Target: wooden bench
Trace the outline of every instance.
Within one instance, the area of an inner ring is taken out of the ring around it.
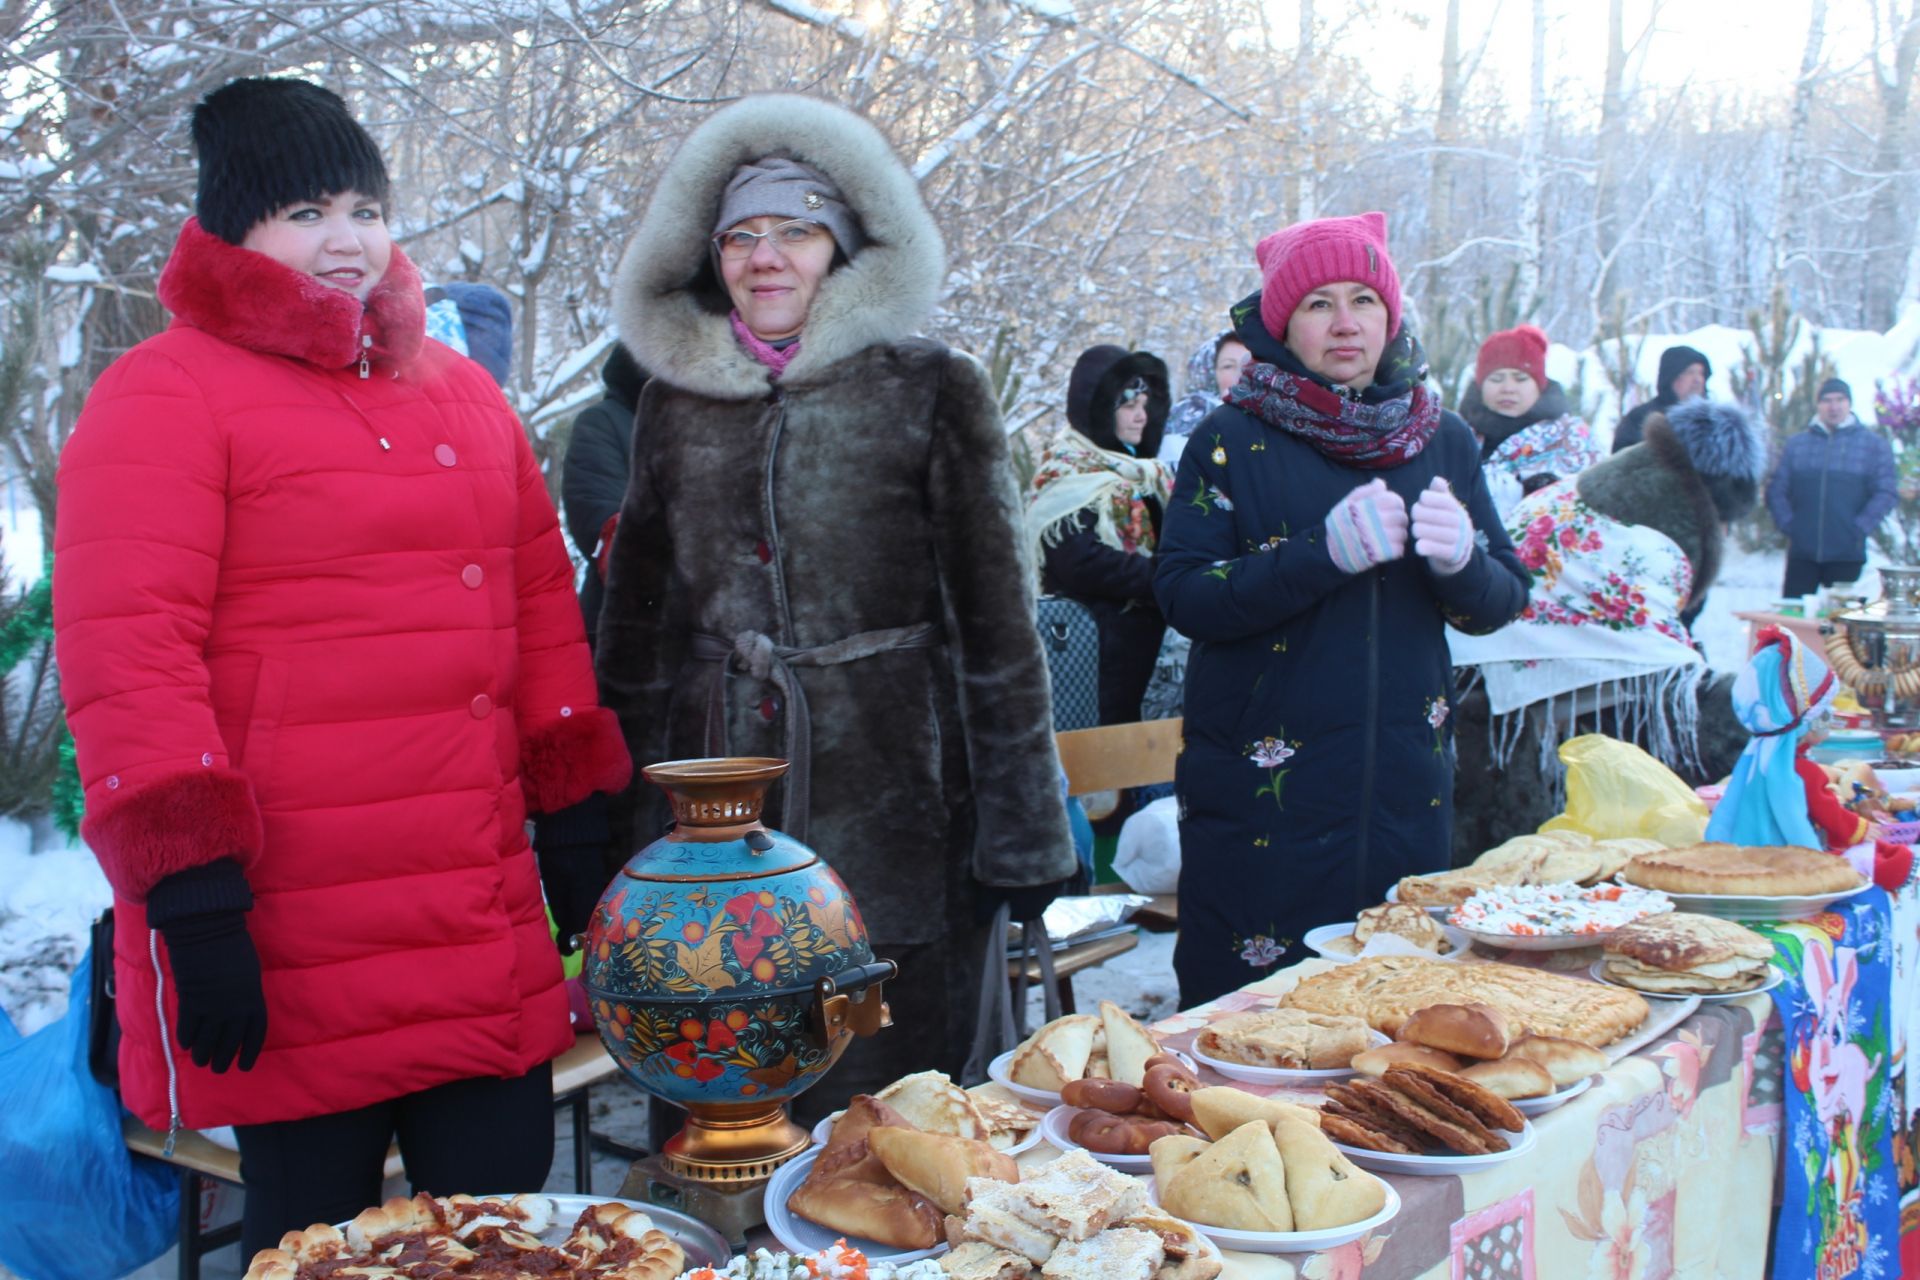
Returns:
[[[179,1131],[171,1155],[165,1154],[166,1137],[129,1114],[123,1116],[123,1135],[130,1151],[175,1166],[180,1182],[180,1226],[178,1246],[178,1274],[181,1280],[198,1280],[203,1256],[240,1239],[240,1225],[237,1221],[205,1232],[200,1228],[199,1205],[203,1184],[211,1180],[244,1189],[238,1153],[211,1141],[195,1130]],[[618,1074],[619,1068],[593,1033],[588,1033],[553,1061],[553,1104],[570,1108],[574,1143],[574,1180],[576,1194],[591,1194],[591,1159],[596,1140],[590,1129],[589,1088]],[[405,1172],[397,1145],[389,1147],[383,1170],[383,1180]],[[474,1191],[538,1190],[534,1188],[470,1188]]]
[[[1182,738],[1182,719],[1174,718],[1056,733],[1056,746],[1068,783],[1068,795],[1075,796],[1171,781]],[[1053,955],[1056,992],[1063,1014],[1077,1011],[1071,977],[1137,947],[1137,931],[1069,946]],[[1163,931],[1177,927],[1177,902],[1172,895],[1160,895],[1134,918],[1144,927]],[[1038,960],[1025,961],[1025,976],[1030,983],[1042,981]],[[1009,977],[1021,976],[1021,960],[1009,961]],[[1126,892],[1125,886],[1102,886],[1093,893]]]

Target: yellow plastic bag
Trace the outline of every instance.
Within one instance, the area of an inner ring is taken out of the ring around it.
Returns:
[[[1566,811],[1541,826],[1541,832],[1561,830],[1580,832],[1596,839],[1639,837],[1657,840],[1671,848],[1702,842],[1709,814],[1707,806],[1680,778],[1639,747],[1599,734],[1587,734],[1568,739],[1558,750],[1567,771]]]

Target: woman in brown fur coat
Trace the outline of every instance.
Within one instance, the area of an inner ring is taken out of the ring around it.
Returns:
[[[620,714],[636,762],[721,754],[791,757],[794,768],[773,794],[766,821],[815,846],[849,884],[867,920],[875,952],[902,965],[889,993],[895,1028],[854,1046],[834,1072],[834,1098],[878,1088],[899,1074],[933,1065],[958,1073],[973,1029],[985,917],[1004,899],[1020,920],[1038,913],[1075,869],[1052,743],[1046,673],[1035,630],[1021,511],[993,390],[976,360],[916,334],[933,308],[945,273],[943,244],[910,176],[876,128],[837,105],[786,95],[751,98],[719,111],[687,139],[665,169],[617,274],[620,337],[653,376],[637,407],[632,476],[613,546],[596,659],[605,703]],[[614,826],[634,848],[660,834],[668,814],[651,788],[637,782]]]

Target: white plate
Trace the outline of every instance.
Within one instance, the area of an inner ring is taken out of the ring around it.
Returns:
[[[1788,896],[1690,894],[1667,892],[1677,910],[1745,922],[1780,922],[1812,918],[1831,905],[1865,892],[1873,886],[1870,881],[1853,890],[1829,894]]]
[[[1555,1109],[1590,1089],[1596,1076],[1590,1075],[1572,1085],[1551,1094],[1530,1098],[1508,1100],[1512,1106],[1526,1116],[1540,1115]]]
[[[1438,906],[1429,906],[1425,908],[1430,914],[1444,921],[1453,908],[1450,906],[1440,905]],[[1398,885],[1397,883],[1386,891],[1383,900],[1389,903],[1395,903],[1399,902]]]
[[[1495,949],[1523,951],[1551,951],[1603,946],[1618,930],[1586,934],[1538,935],[1516,935],[1483,932],[1459,926],[1454,926],[1476,942]]]
[[[1067,1137],[1067,1125],[1078,1112],[1084,1109],[1063,1104],[1049,1111],[1042,1121],[1040,1131],[1048,1143],[1063,1152],[1083,1151],[1096,1160],[1118,1170],[1131,1173],[1151,1170],[1151,1160],[1149,1154],[1127,1155],[1104,1153],[1085,1148]]]
[[[1351,1067],[1327,1069],[1300,1069],[1270,1068],[1226,1061],[1210,1057],[1199,1050],[1196,1043],[1193,1052],[1198,1061],[1228,1079],[1255,1084],[1281,1084],[1342,1079],[1356,1074]],[[1372,1045],[1377,1047],[1391,1042],[1390,1037],[1373,1030],[1370,1035]]]
[[[1023,1101],[1045,1104],[1050,1107],[1058,1106],[1062,1100],[1059,1093],[1013,1083],[1007,1072],[1016,1049],[1007,1051],[991,1061],[988,1068],[989,1078]],[[1191,1070],[1197,1070],[1197,1065],[1192,1057],[1185,1053],[1175,1050],[1162,1050],[1171,1053]]]
[[[1369,1218],[1344,1226],[1311,1231],[1281,1232],[1270,1233],[1219,1228],[1190,1222],[1196,1232],[1220,1247],[1249,1253],[1276,1254],[1311,1252],[1335,1248],[1358,1239],[1395,1218],[1402,1207],[1400,1196],[1391,1183],[1381,1179],[1387,1198],[1381,1210]],[[1158,1201],[1156,1181],[1149,1177],[1146,1182],[1149,1199],[1155,1207],[1165,1211]]]
[[[781,1166],[767,1183],[763,1204],[767,1225],[783,1248],[795,1254],[811,1254],[827,1248],[842,1239],[872,1260],[884,1260],[897,1265],[946,1254],[948,1246],[944,1241],[929,1250],[903,1250],[831,1229],[802,1218],[788,1210],[787,1200],[805,1178],[822,1149],[814,1146]]]
[[[1037,1122],[1019,1142],[1001,1151],[1001,1153],[1010,1156],[1017,1156],[1039,1145],[1042,1139],[1040,1128]],[[845,1112],[837,1111],[818,1122],[811,1132],[811,1137],[815,1146],[824,1146],[830,1138],[833,1125]]]
[[[1666,993],[1647,990],[1606,977],[1603,972],[1605,957],[1590,966],[1589,973],[1597,981],[1634,992],[1649,1000],[1678,1001],[1695,998],[1703,1003],[1728,1001],[1772,990],[1784,980],[1784,973],[1776,966],[1769,964],[1767,981],[1757,987],[1731,992],[1678,992]]]
[[[1338,938],[1350,936],[1355,928],[1354,923],[1336,923],[1317,927],[1308,931],[1302,939],[1303,943],[1317,954],[1336,963],[1349,963],[1361,957],[1331,949],[1327,944]],[[1420,953],[1426,957],[1452,961],[1459,959],[1469,952],[1472,940],[1462,931],[1443,921],[1439,925],[1452,949],[1442,954]]]
[[[1522,1131],[1501,1131],[1511,1144],[1507,1151],[1483,1155],[1450,1154],[1444,1155],[1408,1155],[1376,1151],[1334,1143],[1356,1165],[1377,1172],[1432,1176],[1469,1172],[1518,1158],[1532,1149],[1537,1138],[1530,1120]]]

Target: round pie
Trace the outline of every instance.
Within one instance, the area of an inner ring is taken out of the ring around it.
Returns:
[[[1844,858],[1797,846],[1742,846],[1719,843],[1705,843],[1687,847],[1635,855],[1621,874],[1631,884],[1677,893],[1722,896],[1813,896],[1850,892],[1862,886],[1862,879]]]

